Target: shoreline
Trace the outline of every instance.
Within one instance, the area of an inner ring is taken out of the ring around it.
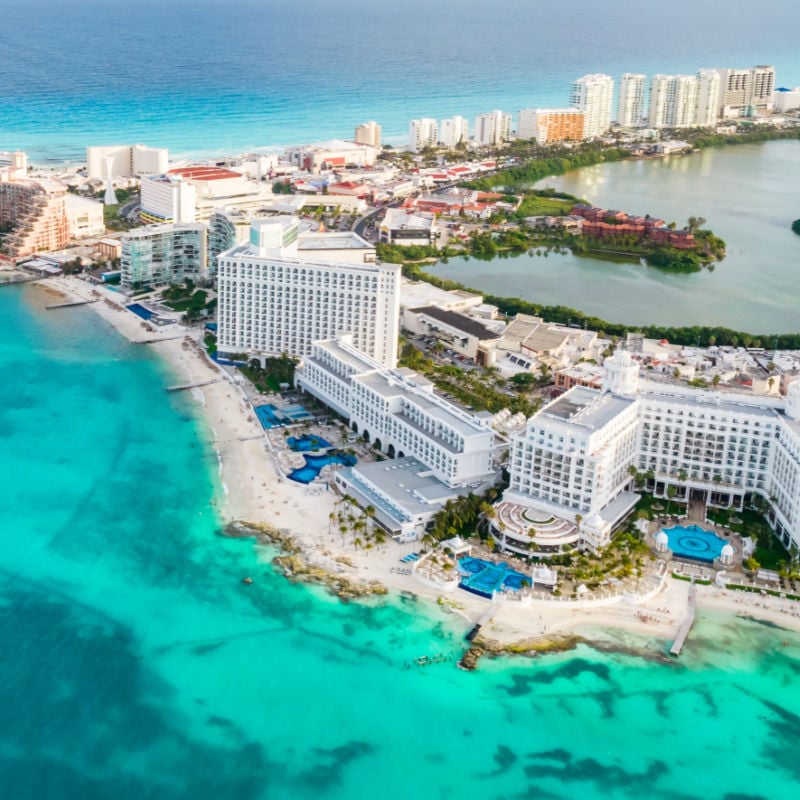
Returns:
[[[75,300],[97,300],[88,306],[131,342],[155,348],[166,368],[180,385],[205,383],[191,390],[199,425],[217,456],[216,496],[211,500],[227,536],[253,536],[276,547],[281,552],[271,563],[291,580],[323,585],[343,600],[393,592],[406,596],[412,595],[434,605],[444,606],[464,619],[464,634],[489,610],[492,602],[458,590],[448,594],[396,569],[399,558],[419,545],[400,545],[390,540],[371,551],[357,550],[328,531],[336,497],[332,490],[315,495],[312,503],[307,486],[290,481],[282,474],[266,434],[254,414],[243,385],[228,370],[210,361],[202,346],[202,329],[173,325],[158,329],[125,309],[116,293],[68,275],[36,283],[44,292],[57,293]],[[648,599],[632,602],[620,596],[611,602],[534,600],[527,606],[511,603],[499,604],[495,617],[482,628],[475,641],[488,654],[538,654],[568,650],[581,642],[603,649],[615,649],[609,642],[631,634],[651,640],[653,647],[674,638],[688,607],[689,583],[672,579],[668,570],[660,588]],[[800,604],[774,597],[725,591],[713,586],[697,586],[697,610],[748,617],[800,634]],[[71,313],[66,309],[49,313]],[[618,641],[622,650],[630,647]]]

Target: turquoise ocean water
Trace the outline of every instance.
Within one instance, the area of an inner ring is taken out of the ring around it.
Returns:
[[[534,0],[510,0],[494,5],[478,0],[378,2],[368,0],[137,0],[3,0],[0,11],[0,149],[25,149],[35,161],[83,160],[86,145],[140,141],[170,149],[173,154],[240,152],[248,148],[352,136],[355,124],[377,119],[389,141],[405,140],[411,117],[462,115],[470,118],[498,107],[515,115],[522,107],[567,105],[570,81],[589,72],[693,73],[698,68],[774,63],[779,85],[800,86],[800,5],[793,0],[730,4],[730,0],[671,0],[668,6],[576,0],[563,4]]]
[[[800,743],[800,638],[755,622],[705,617],[677,665],[582,646],[576,652],[535,660],[513,659],[485,662],[477,673],[461,673],[451,664],[405,670],[409,657],[433,652],[459,653],[465,625],[456,618],[399,598],[345,606],[316,590],[290,585],[267,566],[271,554],[248,540],[222,539],[214,509],[216,463],[190,398],[165,393],[170,377],[149,350],[129,345],[85,308],[46,313],[43,293],[34,288],[0,288],[0,654],[0,795],[35,799],[228,798],[262,800],[313,798],[586,798],[794,798],[800,776],[797,754]],[[243,574],[255,577],[252,587],[241,584]]]

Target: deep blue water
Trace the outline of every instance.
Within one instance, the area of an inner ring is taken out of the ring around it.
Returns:
[[[514,113],[525,106],[567,104],[570,81],[588,72],[692,72],[701,67],[776,64],[779,85],[800,85],[800,5],[793,0],[730,4],[729,0],[673,0],[667,8],[629,1],[613,4],[584,0],[561,4],[532,0],[509,0],[495,7],[480,0],[377,2],[372,0],[137,0],[4,0],[0,14],[0,149],[24,148],[36,160],[82,159],[85,145],[139,140],[177,152],[241,152],[246,148],[351,136],[355,124],[375,118],[389,139],[405,138],[409,119],[416,116],[475,115],[498,107]]]

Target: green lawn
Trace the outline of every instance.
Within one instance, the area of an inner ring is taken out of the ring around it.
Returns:
[[[569,213],[574,205],[574,201],[557,198],[532,195],[526,195],[521,203],[517,213],[523,217],[548,215],[553,216],[565,215]]]

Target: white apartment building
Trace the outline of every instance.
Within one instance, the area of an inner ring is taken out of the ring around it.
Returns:
[[[296,385],[316,397],[348,420],[351,429],[389,455],[390,459],[412,457],[421,462],[435,479],[450,488],[484,484],[494,478],[493,455],[495,435],[486,418],[467,413],[436,394],[433,385],[427,378],[407,369],[387,369],[355,348],[351,336],[343,336],[332,340],[315,342],[296,374]]]
[[[357,347],[384,366],[395,366],[397,358],[397,333],[399,326],[399,299],[400,265],[376,263],[374,247],[353,233],[300,233],[297,219],[290,217],[252,220],[249,243],[235,247],[219,256],[217,266],[218,310],[218,349],[227,354],[245,353],[252,358],[265,358],[287,354],[301,357],[310,354],[314,341],[350,332]]]
[[[451,149],[462,143],[468,142],[468,123],[467,119],[461,116],[455,116],[451,118],[442,120],[439,130],[439,143],[444,147]]]
[[[370,121],[356,126],[354,134],[354,141],[358,144],[366,145],[377,148],[381,148],[381,135],[382,133],[381,126],[374,121]]]
[[[204,283],[208,278],[207,237],[207,226],[203,223],[172,224],[150,225],[127,232],[122,238],[121,265],[121,285],[123,289],[134,290],[147,286],[151,287],[181,282],[187,278]]]
[[[144,222],[156,224],[161,223],[190,223],[195,221],[197,194],[193,184],[183,180],[179,175],[161,174],[142,177],[140,190],[141,206],[141,218]]]
[[[698,89],[698,79],[691,75],[670,75],[656,74],[651,79],[648,115],[648,126],[655,129],[664,128],[680,128],[693,127],[696,123],[696,116]]]
[[[485,146],[495,146],[507,141],[511,138],[511,115],[499,110],[480,115],[475,118],[473,139],[477,144]]]
[[[711,128],[715,126],[718,119],[720,107],[720,97],[721,77],[718,70],[710,69],[700,69],[697,74],[698,87],[697,94],[696,124],[698,127]]]
[[[151,148],[139,143],[134,145],[102,146],[90,146],[86,148],[87,176],[91,179],[103,179],[136,176],[166,172],[168,167],[168,150],[164,148]]]
[[[773,108],[776,113],[783,113],[789,111],[800,109],[800,87],[795,87],[792,89],[782,87],[775,90],[773,94]]]
[[[775,70],[773,66],[761,65],[744,69],[720,69],[720,106],[718,116],[724,118],[749,117],[758,113],[771,110],[775,85]]]
[[[605,134],[611,125],[614,88],[614,82],[611,76],[603,74],[590,74],[580,78],[571,85],[570,105],[584,113],[584,137],[593,138]]]
[[[411,119],[409,126],[409,147],[414,152],[419,152],[426,147],[436,147],[439,141],[438,128],[438,124],[436,120],[432,118]]]
[[[785,546],[800,545],[800,380],[790,385],[786,403],[766,398],[697,391],[638,380],[639,367],[628,352],[620,351],[606,361],[602,392],[577,385],[529,419],[527,430],[512,441],[509,489],[496,507],[496,533],[510,550],[526,554],[550,555],[577,546],[596,548],[606,545],[614,528],[636,504],[630,468],[654,475],[650,485],[658,497],[668,497],[672,486],[678,499],[701,500],[711,506],[742,508],[748,496],[759,495],[771,504],[768,519]]]
[[[617,122],[620,126],[628,128],[643,126],[645,119],[645,92],[646,76],[642,74],[625,73],[621,77],[619,91],[617,111]]]

